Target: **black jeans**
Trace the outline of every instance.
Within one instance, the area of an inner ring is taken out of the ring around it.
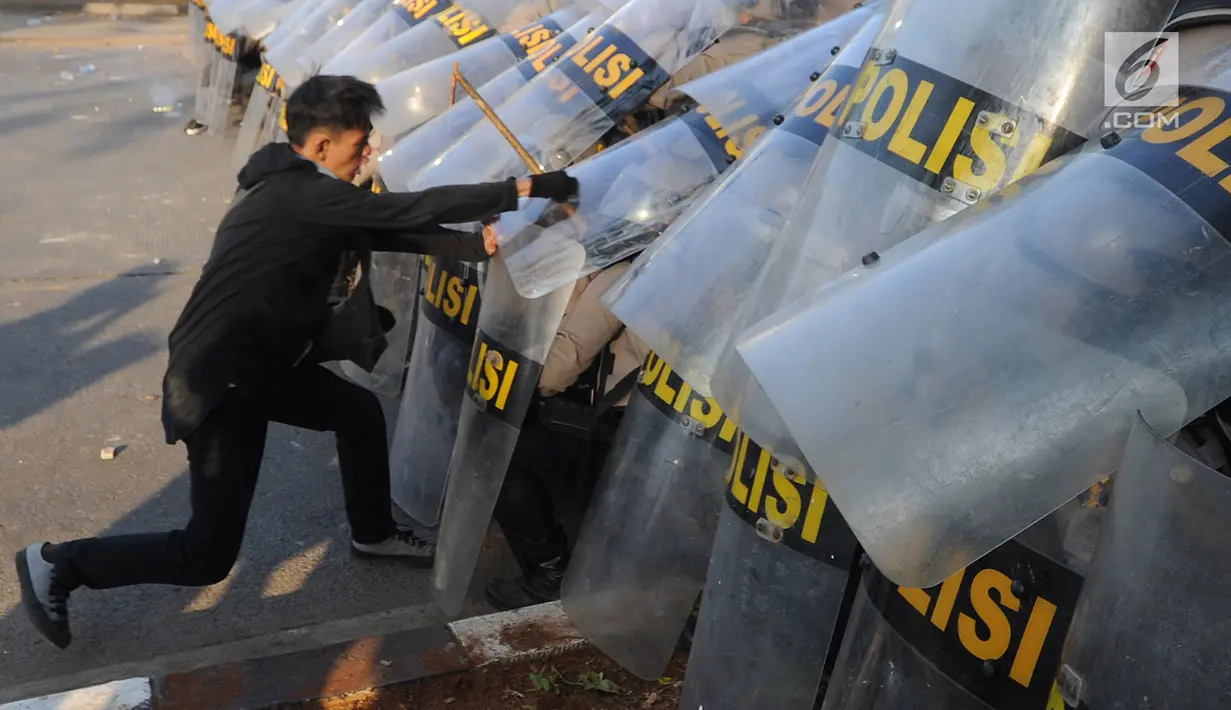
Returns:
[[[395,531],[391,513],[388,455],[383,411],[375,394],[315,364],[296,368],[284,386],[272,394],[259,398],[247,397],[234,388],[185,441],[188,450],[192,514],[184,530],[75,540],[50,548],[50,561],[63,567],[68,585],[102,589],[153,583],[202,587],[222,581],[229,573],[238,557],[265,447],[268,422],[278,422],[305,429],[335,432],[346,510],[354,541],[371,544],[388,538]]]
[[[587,509],[611,446],[609,442],[591,441],[555,432],[543,426],[532,411],[525,420],[496,505],[495,516],[522,567],[532,567],[557,557],[567,558],[570,548],[564,527],[577,529]],[[605,416],[615,424],[622,415],[622,410],[611,410]]]

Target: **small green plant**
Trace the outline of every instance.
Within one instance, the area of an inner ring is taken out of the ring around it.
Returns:
[[[537,692],[552,692],[556,690],[556,687],[554,678],[559,676],[558,672],[552,666],[548,666],[537,672],[533,672],[529,674],[533,689]]]
[[[596,691],[611,694],[619,694],[621,690],[619,686],[611,680],[605,677],[604,672],[599,672],[589,671],[581,676],[580,682],[583,689]]]

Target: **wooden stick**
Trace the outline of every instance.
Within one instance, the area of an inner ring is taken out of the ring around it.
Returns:
[[[450,100],[450,107],[454,107],[456,100],[456,92],[458,83],[459,67],[458,63],[455,61],[454,68],[454,73],[451,79]]]
[[[494,111],[490,105],[484,100],[466,78],[461,74],[459,62],[454,62],[453,79],[456,85],[461,85],[464,90],[475,102],[483,113],[518,154],[533,174],[541,174],[545,172]]]

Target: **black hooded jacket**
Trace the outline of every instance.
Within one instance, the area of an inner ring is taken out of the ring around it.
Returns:
[[[237,201],[219,225],[209,259],[169,338],[169,361],[163,384],[163,421],[168,444],[184,439],[194,431],[231,386],[255,396],[276,389],[293,367],[303,359],[328,319],[328,299],[345,250],[353,249],[431,254],[470,262],[487,260],[481,236],[442,228],[440,224],[479,221],[518,207],[514,180],[468,186],[445,186],[414,193],[374,193],[320,172],[316,164],[294,153],[287,143],[274,143],[259,149],[239,173],[239,189],[250,191]]]

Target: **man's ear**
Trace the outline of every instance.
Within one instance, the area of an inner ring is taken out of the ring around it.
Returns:
[[[329,134],[324,131],[311,131],[305,140],[302,152],[308,158],[319,162],[323,161],[330,146],[331,142]]]

